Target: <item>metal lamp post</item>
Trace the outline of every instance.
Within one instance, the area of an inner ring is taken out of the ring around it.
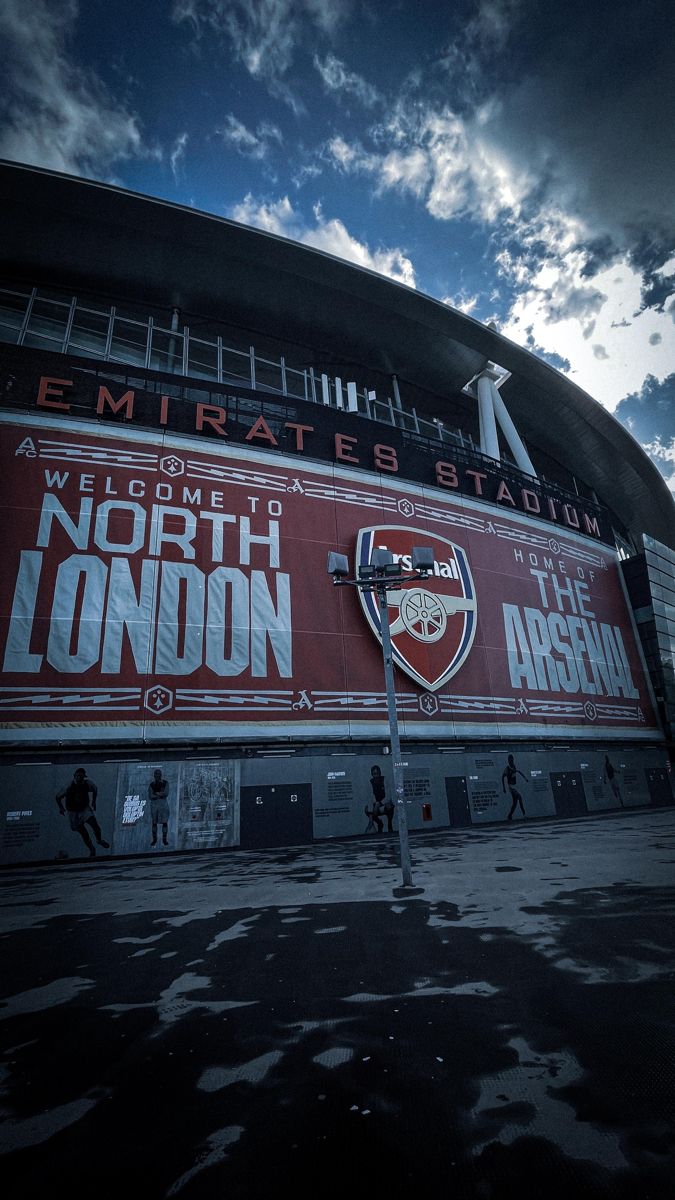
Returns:
[[[413,573],[402,572],[391,551],[378,548],[373,550],[369,565],[360,567],[357,578],[349,579],[349,564],[347,556],[333,551],[329,552],[327,568],[335,586],[353,586],[362,591],[370,591],[377,594],[380,611],[385,682],[396,800],[400,849],[400,861],[404,886],[412,887],[412,869],[404,794],[403,772],[394,685],[393,662],[388,605],[388,591],[408,582],[427,578],[434,567],[433,549],[425,547],[413,547],[411,559]]]

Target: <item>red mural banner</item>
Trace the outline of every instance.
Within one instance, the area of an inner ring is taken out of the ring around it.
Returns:
[[[351,588],[334,588],[325,570],[328,550],[347,552],[355,570],[377,546],[392,550],[405,570],[414,544],[433,546],[437,566],[428,580],[411,582],[389,596],[398,706],[404,734],[417,737],[488,736],[659,737],[658,728],[613,550],[593,540],[502,509],[416,484],[259,451],[209,447],[179,436],[115,432],[83,422],[8,418],[3,421],[1,502],[5,555],[0,590],[0,701],[4,741],[252,738],[273,732],[292,737],[379,736],[386,732],[386,709],[377,606]]]

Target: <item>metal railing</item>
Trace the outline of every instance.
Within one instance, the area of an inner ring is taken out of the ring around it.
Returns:
[[[58,299],[37,289],[0,288],[0,340],[18,345],[165,372],[222,385],[243,386],[278,395],[331,406],[454,446],[475,449],[473,438],[457,428],[449,428],[440,420],[428,421],[390,397],[378,397],[374,391],[309,368],[288,365],[284,356],[274,360],[263,356],[251,345],[246,348],[229,345],[219,333],[210,338],[195,334],[187,323],[179,323],[177,311],[170,324],[162,324],[152,316],[141,318],[110,304],[94,307],[75,296]]]

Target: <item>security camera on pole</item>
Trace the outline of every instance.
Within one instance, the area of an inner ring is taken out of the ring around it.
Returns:
[[[403,572],[391,551],[379,548],[373,549],[369,565],[360,566],[357,579],[350,579],[348,556],[332,551],[328,555],[327,571],[336,586],[348,585],[377,594],[381,618],[381,634],[390,736],[399,831],[400,859],[404,886],[412,887],[412,871],[404,793],[403,773],[394,684],[392,649],[388,608],[388,592],[406,583],[428,578],[434,567],[434,552],[429,547],[414,547],[412,551],[412,572]]]

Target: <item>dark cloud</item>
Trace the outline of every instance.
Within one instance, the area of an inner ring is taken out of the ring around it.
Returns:
[[[100,76],[72,60],[70,45],[79,10],[75,0],[53,4],[46,0],[34,0],[29,4],[16,0],[0,0],[0,157],[94,178],[106,178],[115,164],[134,158],[161,158],[161,152],[145,146],[139,118],[109,92]]]
[[[675,292],[675,274],[670,276],[656,275],[646,275],[643,280],[642,293],[642,302],[645,307],[654,307],[662,311],[665,303]]]
[[[586,262],[580,273],[583,278],[590,278],[610,265],[618,257],[619,252],[613,240],[607,233],[594,238],[584,244]]]
[[[640,392],[630,394],[620,401],[614,414],[630,431],[643,446],[666,478],[673,476],[675,469],[672,455],[675,450],[675,373],[660,381],[651,375],[647,376]]]
[[[550,304],[546,322],[558,322],[562,320],[575,318],[581,320],[599,311],[607,299],[607,295],[595,289],[576,287],[572,285],[565,287],[561,281],[556,289],[556,300]]]
[[[594,344],[592,348],[594,356],[597,360],[606,360],[610,357],[605,348],[602,344]]]
[[[662,335],[656,332],[651,334],[648,340],[650,345],[659,345],[662,341]]]
[[[614,414],[642,441],[647,442],[658,436],[662,441],[669,442],[675,439],[675,374],[671,374],[662,381],[658,381],[653,375],[648,375],[640,391],[628,395],[619,402]]]
[[[488,115],[485,129],[513,162],[545,184],[548,203],[582,219],[590,229],[586,274],[593,275],[619,254],[628,254],[645,275],[645,304],[663,304],[666,285],[655,273],[675,249],[675,34],[670,6],[659,0],[617,0],[612,4],[592,4],[585,0],[566,0],[565,4],[508,3],[492,0],[477,7],[502,12],[509,34],[498,56],[482,51],[483,104]]]

